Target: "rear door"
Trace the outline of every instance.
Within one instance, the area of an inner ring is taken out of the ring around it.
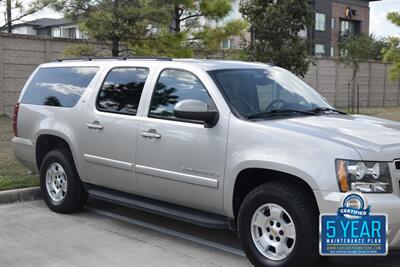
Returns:
[[[149,77],[150,69],[146,67],[138,67],[123,66],[113,68],[109,70],[97,94],[92,96],[90,107],[86,115],[86,128],[84,144],[84,163],[88,179],[90,183],[132,193],[138,193],[138,186],[136,176],[134,170],[136,143],[136,139],[139,123],[138,117],[136,116],[143,90]]]

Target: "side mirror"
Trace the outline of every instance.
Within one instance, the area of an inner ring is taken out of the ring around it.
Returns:
[[[216,125],[218,120],[219,114],[217,110],[210,110],[209,106],[205,103],[201,101],[192,99],[188,99],[180,101],[175,105],[174,109],[174,113],[175,117],[182,119],[190,120],[203,121],[206,127],[210,128]]]

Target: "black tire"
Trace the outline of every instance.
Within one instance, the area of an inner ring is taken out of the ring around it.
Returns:
[[[273,182],[262,185],[253,190],[247,195],[240,208],[238,216],[238,233],[244,252],[253,265],[261,267],[284,267],[288,266],[305,267],[311,267],[316,265],[319,259],[318,250],[319,245],[318,238],[319,233],[318,228],[318,211],[311,197],[306,194],[307,192],[293,185]],[[292,219],[296,230],[296,240],[292,252],[285,259],[279,260],[272,260],[260,253],[253,241],[251,230],[251,221],[255,212],[263,205],[270,203],[278,205],[286,210]]]
[[[82,209],[86,202],[88,195],[84,190],[83,185],[76,170],[72,156],[67,150],[59,149],[48,152],[45,156],[42,162],[40,169],[40,179],[41,191],[44,198],[45,202],[50,209],[56,212],[61,213],[70,213],[78,211]],[[67,177],[67,189],[64,198],[58,201],[54,201],[49,194],[46,185],[46,174],[49,166],[54,163],[57,163],[61,165],[65,172]]]

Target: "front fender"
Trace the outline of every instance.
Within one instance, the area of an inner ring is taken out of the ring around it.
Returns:
[[[360,159],[359,154],[352,148],[336,142],[317,136],[312,135],[286,127],[281,120],[275,120],[265,121],[258,123],[241,120],[231,115],[226,162],[226,168],[224,184],[224,209],[227,216],[233,216],[233,200],[236,180],[240,172],[245,169],[254,168],[269,170],[285,173],[303,180],[313,190],[336,192],[339,190],[336,174],[335,160],[339,158],[350,159]]]

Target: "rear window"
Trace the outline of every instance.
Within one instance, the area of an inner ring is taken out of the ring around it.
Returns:
[[[21,101],[23,103],[40,105],[64,107],[74,107],[93,78],[98,71],[98,67],[56,67],[54,68],[45,68],[39,69],[27,87]]]

